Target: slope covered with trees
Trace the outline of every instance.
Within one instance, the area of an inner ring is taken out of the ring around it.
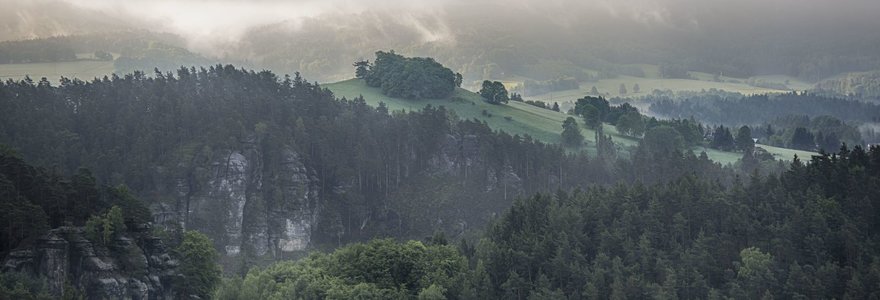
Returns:
[[[245,278],[228,281],[218,292],[224,300],[277,295],[334,299],[340,297],[446,299],[763,299],[772,298],[799,299],[805,298],[870,299],[880,296],[880,234],[875,216],[880,212],[880,146],[867,150],[858,147],[841,150],[839,155],[816,156],[807,163],[795,160],[784,174],[767,176],[756,175],[727,187],[691,174],[660,185],[621,185],[536,195],[519,200],[491,225],[477,242],[458,241],[458,255],[449,252],[445,239],[434,237],[429,242],[441,244],[427,247],[415,241],[397,245],[386,240],[343,248],[329,255],[318,254],[296,263],[282,263],[264,270],[253,270]],[[422,259],[432,250],[446,255],[444,259]],[[440,274],[426,277],[426,269]],[[391,272],[371,273],[380,268]],[[391,287],[390,292],[376,287]]]
[[[754,176],[727,188],[689,175],[670,183],[653,186],[622,186],[537,196],[519,201],[487,231],[487,239],[478,246],[476,258],[485,268],[483,275],[490,284],[487,292],[497,297],[522,299],[534,295],[553,295],[575,298],[670,298],[707,299],[727,297],[740,298],[839,298],[866,299],[880,295],[880,258],[876,215],[879,207],[880,148],[841,150],[840,154],[815,157],[807,164],[795,160],[790,170],[779,176]]]
[[[508,206],[515,197],[559,188],[630,181],[659,182],[693,171],[729,183],[736,172],[688,152],[661,154],[646,148],[637,162],[616,154],[612,143],[603,135],[602,155],[595,158],[536,141],[532,138],[492,131],[484,122],[458,119],[443,107],[428,107],[416,112],[389,112],[385,106],[369,107],[363,99],[336,99],[332,93],[297,76],[280,78],[271,73],[240,70],[230,66],[217,66],[207,69],[179,69],[176,74],[156,73],[150,77],[137,73],[91,81],[63,80],[59,87],[46,82],[7,81],[0,85],[0,117],[0,141],[15,148],[37,166],[50,166],[60,174],[75,174],[80,166],[89,168],[100,185],[127,185],[133,194],[145,200],[161,222],[177,223],[205,232],[225,254],[227,272],[243,272],[256,263],[284,258],[273,251],[333,246],[383,235],[415,239],[441,228],[455,235],[470,233]],[[288,219],[304,225],[302,231],[288,230]]]

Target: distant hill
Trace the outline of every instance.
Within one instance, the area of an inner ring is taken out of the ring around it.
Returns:
[[[216,62],[192,52],[184,47],[185,42],[177,35],[138,30],[97,33],[0,42],[0,80],[11,79],[18,80],[28,76],[35,81],[43,77],[57,83],[60,77],[75,78],[86,80],[107,76],[113,73],[121,74],[139,71],[150,74],[156,69],[167,70],[174,70],[182,66],[207,66]]]

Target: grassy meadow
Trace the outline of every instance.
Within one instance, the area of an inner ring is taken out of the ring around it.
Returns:
[[[740,93],[747,95],[786,92],[790,90],[804,90],[811,89],[813,85],[793,77],[780,75],[765,75],[748,78],[737,78],[725,76],[719,76],[717,82],[713,74],[698,72],[689,72],[691,79],[681,79],[661,78],[658,66],[646,64],[630,64],[622,67],[637,68],[642,70],[644,77],[621,75],[614,78],[597,80],[593,82],[580,82],[580,89],[553,92],[535,95],[528,95],[524,98],[531,100],[539,100],[550,103],[557,102],[565,109],[571,108],[573,104],[577,99],[589,94],[594,86],[603,97],[638,97],[648,95],[654,90],[670,90],[674,92],[689,91],[698,91],[714,89]],[[510,88],[520,85],[529,78],[517,77],[499,79]],[[789,89],[778,89],[751,85],[748,81],[784,85]],[[596,76],[599,71],[584,69],[585,73]],[[619,88],[622,83],[626,87],[627,93],[622,95]],[[635,92],[633,86],[639,84],[639,91]]]
[[[561,139],[562,123],[569,115],[513,101],[500,105],[489,104],[481,99],[479,95],[464,89],[457,89],[452,97],[444,99],[409,100],[393,98],[383,95],[378,88],[368,87],[362,80],[353,79],[324,85],[322,86],[331,90],[338,97],[353,98],[361,95],[369,105],[376,106],[381,102],[385,103],[390,110],[403,110],[412,111],[421,109],[427,105],[442,106],[454,111],[460,119],[475,119],[486,122],[492,129],[506,132],[510,134],[527,135],[546,143],[559,143]],[[619,151],[626,151],[630,147],[638,144],[638,139],[619,134],[614,126],[603,124],[605,132],[611,135]],[[795,153],[800,157],[807,157],[815,153],[760,145],[779,159],[790,160]],[[734,162],[742,156],[738,153],[724,152],[711,149],[705,149],[709,157],[715,161],[725,164]],[[586,142],[584,147],[568,149],[572,151],[585,150],[590,153],[595,153],[595,131],[581,128]],[[695,152],[705,151],[702,147],[694,148]],[[576,97],[581,98],[584,93]]]

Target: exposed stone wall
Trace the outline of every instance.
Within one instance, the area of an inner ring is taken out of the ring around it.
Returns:
[[[2,272],[21,272],[45,279],[50,293],[57,298],[61,296],[67,283],[86,293],[87,299],[173,299],[173,291],[172,282],[176,276],[180,276],[176,269],[178,262],[172,259],[162,240],[147,233],[132,233],[117,237],[106,246],[94,243],[84,237],[82,227],[61,227],[49,231],[29,248],[21,249],[11,252],[4,263]]]
[[[247,250],[249,255],[259,256],[285,257],[284,252],[296,252],[306,250],[311,242],[313,228],[317,224],[321,201],[319,193],[318,179],[313,171],[306,167],[301,156],[290,147],[282,147],[270,166],[265,166],[267,159],[260,149],[258,140],[251,138],[240,142],[240,149],[214,150],[210,163],[182,168],[169,191],[173,191],[177,200],[174,205],[166,204],[153,204],[154,222],[160,224],[178,223],[187,230],[197,230],[207,234],[212,238],[227,262],[233,261]]]

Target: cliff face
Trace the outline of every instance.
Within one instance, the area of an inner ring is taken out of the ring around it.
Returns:
[[[269,147],[264,142],[275,142],[249,136],[239,141],[236,147],[219,148],[197,154],[202,156],[183,162],[177,170],[162,175],[174,179],[158,192],[174,199],[153,207],[155,225],[177,224],[187,230],[197,230],[210,236],[223,257],[222,263],[226,272],[234,272],[242,266],[241,260],[275,260],[290,257],[308,249],[315,239],[322,210],[326,203],[343,195],[353,198],[361,197],[356,175],[339,176],[331,183],[320,183],[315,170],[309,167],[305,160],[293,147],[275,144]],[[478,137],[474,135],[448,134],[431,157],[424,171],[410,172],[408,163],[403,163],[399,179],[405,181],[412,177],[425,176],[453,177],[484,184],[480,192],[497,195],[502,199],[510,199],[523,193],[521,186],[522,181],[509,165],[491,169],[482,157]],[[380,218],[371,213],[355,216],[341,226],[350,226],[341,230],[370,231],[363,228],[376,223],[367,220]],[[372,212],[399,209],[394,207],[372,208]],[[401,160],[414,160],[414,155]],[[379,192],[372,197],[383,197]],[[461,220],[467,224],[474,220]]]
[[[246,252],[248,256],[276,258],[285,254],[305,250],[311,242],[312,230],[317,222],[320,209],[318,181],[313,171],[305,166],[300,155],[289,147],[279,147],[276,153],[270,155],[260,150],[258,139],[243,140],[239,149],[216,150],[207,164],[193,166],[182,174],[195,174],[190,176],[177,175],[174,189],[177,199],[174,205],[154,206],[155,220],[158,224],[178,223],[184,228],[198,230],[209,235],[226,258],[224,262],[232,261]]]
[[[31,247],[14,251],[8,255],[3,266],[3,272],[21,272],[45,279],[50,293],[56,297],[62,296],[66,283],[86,293],[87,299],[173,299],[172,281],[179,274],[176,270],[178,262],[172,259],[162,240],[145,232],[127,233],[116,238],[105,246],[91,242],[84,237],[82,227],[61,227],[51,230],[35,242]]]

